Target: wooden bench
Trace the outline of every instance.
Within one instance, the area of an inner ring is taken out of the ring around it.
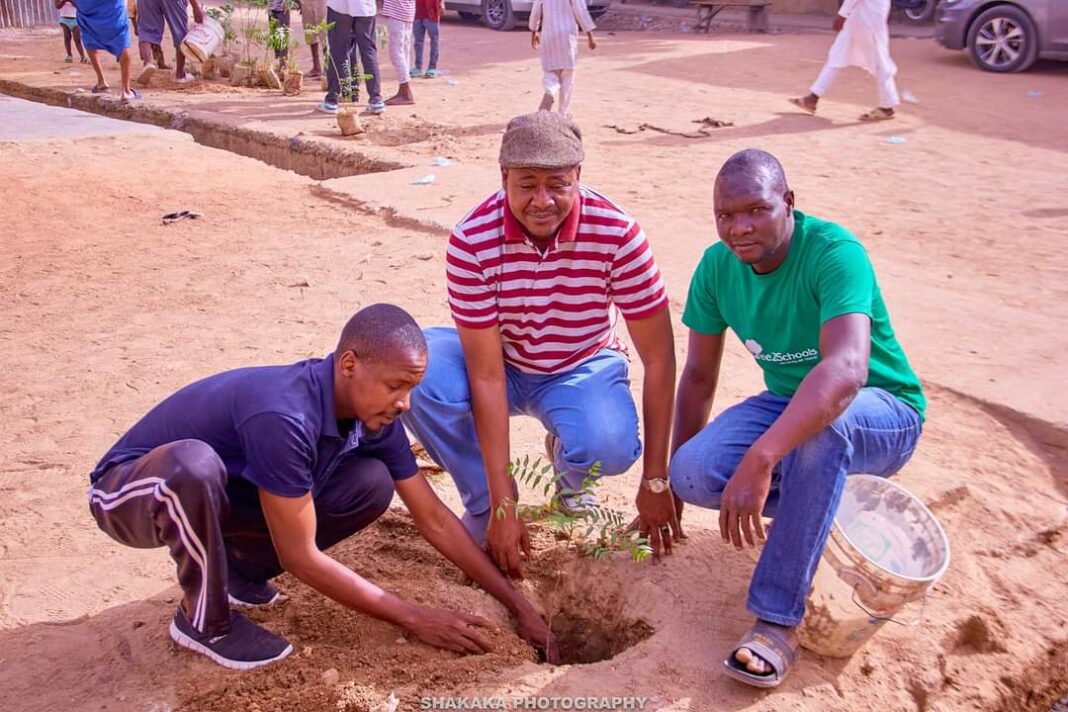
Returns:
[[[698,21],[694,28],[695,32],[702,31],[709,34],[713,18],[723,10],[729,7],[743,7],[748,8],[748,27],[749,31],[769,32],[768,9],[772,4],[769,0],[690,0],[690,4],[697,6],[698,16]]]

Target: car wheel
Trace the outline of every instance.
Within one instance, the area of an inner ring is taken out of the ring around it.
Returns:
[[[983,70],[1002,73],[1023,71],[1034,63],[1038,54],[1038,36],[1030,17],[1016,6],[1003,5],[991,8],[980,14],[970,27],[968,35],[968,44],[970,55],[974,63]]]
[[[482,0],[482,20],[486,26],[494,30],[507,31],[513,29],[516,23],[516,19],[512,9],[510,0]]]
[[[474,22],[480,20],[480,15],[477,13],[468,12],[464,11],[458,11],[459,18],[463,21],[468,22]]]
[[[606,14],[609,8],[605,7],[606,8],[589,9],[589,13],[592,19],[596,20],[600,18]]]
[[[919,24],[928,22],[932,19],[938,4],[938,0],[924,0],[924,2],[920,3],[914,7],[906,7],[904,10],[904,16],[910,22]]]

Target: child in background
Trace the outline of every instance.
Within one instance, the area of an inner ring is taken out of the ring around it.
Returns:
[[[540,51],[543,74],[544,95],[539,110],[551,110],[554,102],[559,98],[559,112],[569,116],[577,57],[577,24],[586,34],[590,50],[596,49],[596,42],[592,33],[595,25],[587,9],[585,0],[534,0],[528,26],[532,32],[531,43],[533,48]]]
[[[389,40],[390,57],[395,69],[399,84],[397,94],[385,101],[385,105],[409,105],[415,103],[410,84],[409,59],[412,48],[412,39],[416,0],[383,0],[381,15],[386,18]]]
[[[161,45],[157,44],[150,44],[151,52],[156,68],[162,70],[168,70],[172,68],[166,64]],[[129,20],[135,36],[139,36],[137,21],[137,4],[136,0],[126,0],[126,7]]]
[[[81,37],[77,22],[77,12],[75,0],[55,0],[55,6],[59,11],[59,23],[63,27],[65,48],[66,52],[65,62],[69,63],[73,62],[71,47],[72,39],[79,53],[81,63],[89,63],[81,41]]]
[[[440,21],[444,11],[444,0],[416,0],[415,17],[413,26],[414,38],[415,68],[409,73],[413,78],[423,76],[427,78],[437,77],[437,64],[439,57],[439,41]],[[424,34],[429,35],[430,41],[429,59],[427,69],[424,75],[422,68]]]

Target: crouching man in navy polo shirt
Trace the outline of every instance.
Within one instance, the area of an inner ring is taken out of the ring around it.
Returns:
[[[419,326],[404,310],[382,303],[362,309],[347,322],[334,354],[285,366],[246,368],[225,372],[188,385],[157,405],[114,445],[91,474],[89,507],[101,529],[120,543],[141,548],[168,546],[185,595],[170,625],[170,636],[178,643],[232,669],[248,669],[287,657],[293,646],[230,608],[271,604],[279,594],[268,580],[285,571],[345,606],[398,625],[431,645],[474,654],[489,649],[481,629],[488,621],[456,611],[419,606],[388,593],[323,553],[325,549],[365,528],[385,512],[396,489],[425,539],[516,615],[518,633],[554,660],[554,645],[547,626],[529,602],[513,588],[420,475],[398,416],[409,408],[409,396],[427,369],[427,346]]]

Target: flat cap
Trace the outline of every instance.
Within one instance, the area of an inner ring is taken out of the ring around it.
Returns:
[[[538,111],[533,113],[517,116],[510,121],[503,136],[500,151],[500,165],[505,168],[563,168],[581,164],[584,158],[581,131],[575,123],[560,113],[547,111]]]

